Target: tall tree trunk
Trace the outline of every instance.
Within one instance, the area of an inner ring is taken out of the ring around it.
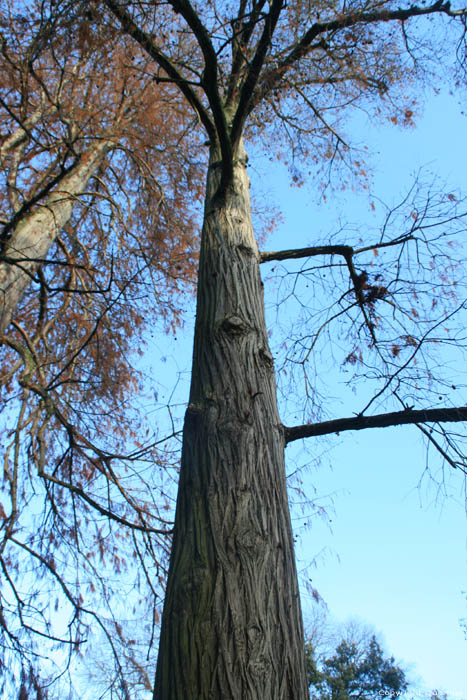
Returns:
[[[0,259],[0,339],[11,321],[14,313],[41,262],[45,259],[52,244],[70,218],[77,198],[85,189],[90,178],[102,163],[105,157],[114,145],[111,141],[103,140],[82,155],[74,168],[63,178],[58,186],[49,195],[21,217],[12,232],[10,237],[4,245]]]
[[[211,153],[201,250],[191,393],[185,420],[182,460],[173,545],[162,625],[154,700],[305,700],[308,696],[305,670],[303,631],[284,469],[284,436],[277,408],[274,370],[266,333],[262,284],[259,272],[259,256],[252,230],[246,160],[241,153],[235,164],[234,183],[221,202],[214,197],[219,180],[218,153]]]

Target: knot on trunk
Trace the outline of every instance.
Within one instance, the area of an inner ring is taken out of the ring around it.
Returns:
[[[262,360],[263,364],[270,368],[274,367],[274,359],[271,353],[270,352],[268,347],[264,346],[260,348],[259,353],[260,359]]]
[[[236,315],[228,315],[222,319],[219,325],[219,329],[230,335],[241,335],[247,333],[249,329],[248,325],[245,322],[242,318]]]

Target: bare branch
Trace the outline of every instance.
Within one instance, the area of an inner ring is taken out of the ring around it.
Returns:
[[[357,415],[357,416],[292,427],[284,427],[286,444],[302,438],[320,436],[352,430],[359,430],[371,428],[391,427],[424,423],[458,422],[467,421],[467,407],[456,407],[454,408],[444,408],[413,410],[409,408],[405,410],[371,416]]]
[[[271,0],[269,12],[266,17],[262,34],[257,45],[255,54],[250,63],[248,72],[242,86],[237,108],[232,125],[232,129],[231,134],[233,143],[238,143],[247,117],[251,109],[251,105],[255,89],[258,83],[267,52],[271,44],[273,34],[281,12],[285,4],[284,0]]]
[[[416,5],[412,5],[405,9],[389,10],[355,13],[341,16],[337,19],[326,22],[315,22],[305,33],[299,41],[295,43],[288,54],[277,66],[266,71],[262,79],[260,87],[251,103],[251,108],[259,103],[280,80],[292,65],[308,54],[313,47],[313,42],[319,37],[360,24],[374,24],[393,21],[405,21],[414,17],[437,14],[444,14],[453,18],[464,18],[467,14],[467,9],[452,10],[450,1],[440,0],[426,7],[420,7]]]
[[[212,112],[223,159],[224,177],[230,182],[233,173],[232,166],[233,157],[232,148],[232,143],[229,136],[229,128],[227,123],[225,111],[221,102],[218,86],[218,73],[217,58],[208,33],[199,16],[188,0],[169,0],[175,11],[182,15],[194,33],[203,54],[205,67],[203,73],[201,83],[210,105]],[[227,183],[221,184],[221,190]]]
[[[260,263],[268,262],[276,260],[279,261],[290,259],[298,259],[322,255],[338,255],[345,256],[353,253],[354,249],[350,246],[346,245],[327,245],[325,246],[314,246],[303,248],[286,250],[280,251],[260,252]]]

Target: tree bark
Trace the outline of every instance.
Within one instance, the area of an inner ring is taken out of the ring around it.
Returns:
[[[220,199],[215,196],[220,179],[219,154],[212,148],[201,249],[192,378],[189,404],[185,419],[182,458],[173,545],[162,624],[154,700],[305,700],[308,696],[304,656],[304,640],[284,468],[284,432],[278,415],[273,360],[268,347],[258,252],[251,224],[248,180],[243,149],[235,163],[233,184]]]
[[[41,262],[45,259],[52,244],[70,218],[77,198],[84,191],[91,176],[99,167],[107,154],[114,145],[111,141],[103,140],[84,154],[68,174],[62,179],[58,188],[52,191],[50,195],[22,217],[15,226],[10,237],[4,245],[0,259],[0,339],[10,323],[14,313]]]

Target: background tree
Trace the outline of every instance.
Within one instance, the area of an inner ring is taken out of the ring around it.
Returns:
[[[318,657],[311,641],[307,641],[305,650],[306,656],[308,682],[310,687],[310,697],[337,700],[348,700],[352,698],[376,699],[382,697],[397,697],[405,692],[409,685],[404,672],[395,662],[393,657],[386,657],[374,634],[355,640],[350,627],[350,634],[342,638],[331,655]]]
[[[174,460],[170,443],[158,437],[144,420],[139,404],[144,373],[136,365],[143,343],[144,320],[171,332],[178,327],[184,295],[190,295],[198,242],[192,233],[203,168],[196,161],[198,142],[190,127],[191,117],[170,87],[158,85],[147,72],[148,59],[136,47],[126,47],[115,30],[95,27],[99,15],[74,3],[31,3],[3,2],[0,6],[1,47],[0,122],[0,205],[2,229],[0,264],[0,306],[2,345],[0,359],[2,461],[4,478],[0,508],[0,564],[2,577],[0,627],[4,692],[13,698],[16,690],[43,697],[50,682],[72,663],[72,651],[106,642],[109,650],[106,685],[124,688],[123,677],[144,687],[146,658],[158,617],[157,605],[165,570],[171,530],[169,502]],[[145,616],[145,650],[121,653],[135,634],[130,621],[132,607],[135,620]],[[148,459],[159,474],[148,479]]]
[[[306,614],[305,635],[306,642],[305,649],[308,681],[310,686],[310,697],[330,698],[335,697],[387,698],[419,696],[433,699],[447,697],[446,693],[436,690],[429,691],[413,678],[413,672],[408,672],[404,663],[394,661],[394,657],[386,655],[384,647],[373,627],[356,618],[350,618],[341,624],[332,618],[324,606],[315,604]]]

